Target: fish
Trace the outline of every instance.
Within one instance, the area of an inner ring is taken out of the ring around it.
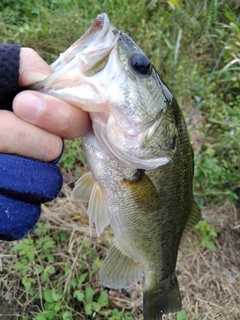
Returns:
[[[145,320],[160,320],[164,314],[181,310],[182,306],[178,282],[175,271],[179,246],[184,236],[201,218],[201,211],[194,200],[193,189],[194,164],[193,153],[184,116],[173,94],[158,74],[148,57],[132,38],[116,28],[110,21],[105,12],[96,17],[89,29],[51,65],[54,72],[44,80],[32,85],[30,88],[55,96],[87,111],[92,121],[92,128],[82,139],[84,152],[90,170],[79,178],[72,192],[72,200],[88,203],[89,226],[91,235],[94,223],[98,237],[110,225],[114,235],[113,241],[100,268],[99,279],[105,287],[117,289],[132,287],[144,274],[143,303],[143,315]]]

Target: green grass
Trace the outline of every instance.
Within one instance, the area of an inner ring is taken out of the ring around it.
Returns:
[[[86,31],[98,13],[106,12],[115,26],[131,36],[150,57],[156,69],[175,95],[187,119],[195,106],[200,113],[200,126],[189,124],[190,132],[197,132],[200,142],[193,144],[195,151],[195,172],[194,189],[198,203],[209,206],[217,202],[231,201],[238,207],[240,202],[240,118],[239,114],[240,98],[240,23],[236,26],[239,9],[238,3],[233,1],[198,1],[192,0],[178,1],[176,6],[165,1],[143,0],[110,1],[44,0],[0,0],[0,42],[19,43],[33,48],[49,63],[55,60],[59,53],[63,51]],[[91,279],[99,267],[99,262],[89,243],[83,246],[81,254],[84,263],[79,265],[79,276],[69,274],[69,267],[56,258],[56,249],[67,243],[66,234],[62,232],[52,232],[50,227],[39,224],[35,231],[40,239],[26,239],[13,248],[17,253],[20,260],[12,266],[12,272],[19,272],[25,297],[40,306],[41,311],[35,313],[35,320],[61,319],[70,320],[79,304],[87,316],[97,311],[99,317],[111,319],[133,319],[130,315],[119,310],[112,310],[108,304],[108,298],[104,292],[95,292],[91,286]],[[69,170],[75,176],[80,176],[85,169],[85,160],[79,140],[66,142],[66,152],[59,165]],[[204,223],[195,230],[209,248],[212,244],[212,237],[216,233]],[[203,96],[201,96],[221,52],[232,30],[234,31],[221,59]],[[69,277],[69,285],[68,292],[63,292],[62,284],[65,277]],[[177,315],[177,319],[185,319],[184,311]],[[95,267],[89,272],[86,263],[92,267],[96,262]],[[36,292],[36,287],[43,289]]]
[[[100,260],[93,248],[89,239],[83,243],[73,247],[71,254],[67,257],[59,254],[59,248],[65,245],[72,246],[65,231],[57,230],[52,230],[48,222],[45,223],[39,222],[31,238],[27,238],[12,247],[11,251],[15,252],[18,257],[17,262],[12,265],[12,273],[17,272],[20,279],[19,287],[24,291],[25,298],[23,301],[21,316],[25,319],[44,320],[65,320],[80,319],[80,315],[82,314],[89,318],[95,313],[103,319],[107,318],[113,320],[121,319],[133,320],[129,312],[123,313],[119,310],[114,309],[112,310],[109,306],[108,296],[107,292],[91,286],[91,280],[99,270],[100,264]],[[33,309],[28,313],[26,309],[33,303],[43,310],[38,312]],[[73,262],[72,256],[75,257]]]

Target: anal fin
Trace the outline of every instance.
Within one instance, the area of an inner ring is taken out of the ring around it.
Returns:
[[[126,288],[133,286],[141,277],[142,273],[142,269],[140,264],[132,259],[121,247],[116,241],[113,244],[107,253],[107,255],[101,266],[99,274],[101,283],[105,286],[111,288],[117,289]]]

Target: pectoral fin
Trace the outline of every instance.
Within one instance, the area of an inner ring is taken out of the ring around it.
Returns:
[[[109,225],[110,221],[110,212],[109,212],[105,196],[101,186],[96,182],[95,181],[92,191],[89,202],[88,211],[89,217],[89,221],[90,233],[92,236],[92,227],[93,223],[95,223],[97,235],[100,236],[100,235],[104,230],[107,225]]]
[[[89,173],[86,173],[78,179],[72,192],[71,197],[73,201],[89,202],[90,198],[94,183],[94,178],[91,172],[87,172]]]
[[[100,274],[100,280],[103,285],[107,287],[116,289],[127,288],[133,286],[141,277],[142,273],[142,269],[140,264],[132,259],[121,247],[116,241],[107,253],[107,255],[100,269],[99,276]]]
[[[95,181],[93,176],[91,172],[85,174],[77,181],[72,193],[72,200],[74,201],[89,202],[88,210],[89,220],[90,235],[92,235],[92,227],[93,223],[95,223],[97,235],[99,236],[110,222],[110,213],[108,209],[107,203],[104,191],[100,185]]]

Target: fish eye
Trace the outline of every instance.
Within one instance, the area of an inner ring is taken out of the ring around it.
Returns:
[[[139,73],[144,75],[149,74],[150,74],[151,70],[151,64],[148,58],[144,55],[140,53],[135,53],[130,57],[129,62],[133,69],[134,69]]]

